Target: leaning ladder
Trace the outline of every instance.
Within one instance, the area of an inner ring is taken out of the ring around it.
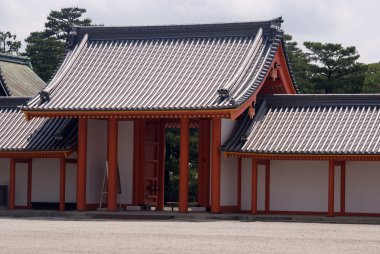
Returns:
[[[103,180],[102,189],[100,198],[99,209],[101,209],[102,208],[103,198],[106,195],[108,195],[108,183],[107,185],[108,179],[108,161],[106,161],[106,165]],[[121,204],[122,203],[118,202],[119,204],[119,208],[121,208]],[[119,198],[119,195],[117,195],[117,198]]]

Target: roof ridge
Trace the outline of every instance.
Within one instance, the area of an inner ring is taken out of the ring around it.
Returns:
[[[26,57],[20,56],[11,55],[11,54],[0,53],[0,61],[4,61],[18,64],[29,65],[27,66],[31,67],[30,59]]]

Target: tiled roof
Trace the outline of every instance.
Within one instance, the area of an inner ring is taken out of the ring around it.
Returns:
[[[35,74],[31,68],[30,62],[27,58],[5,54],[0,54],[0,84],[1,88],[0,93],[5,96],[20,96],[29,97],[37,95],[46,85],[44,81]]]
[[[74,41],[73,50],[69,52],[58,72],[44,91],[50,93],[50,101],[43,101],[38,96],[29,103],[27,110],[166,110],[197,109],[217,109],[236,108],[252,95],[264,78],[281,41],[283,33],[280,29],[281,18],[263,22],[234,23],[226,24],[137,27],[78,27]]]
[[[76,119],[52,119],[36,118],[26,122],[24,114],[20,110],[18,106],[26,105],[27,101],[31,98],[7,97],[2,97],[0,100],[0,152],[9,151],[55,151],[70,150],[76,147],[77,141],[77,126]]]
[[[356,154],[365,155],[380,154],[380,95],[279,95],[265,96],[253,120],[246,117],[241,120],[239,131],[223,145],[222,150],[233,152],[269,154],[345,154],[349,155]]]

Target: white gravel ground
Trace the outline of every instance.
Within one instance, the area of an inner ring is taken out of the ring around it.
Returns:
[[[258,222],[222,221],[211,221],[191,222],[170,220],[166,221],[114,221],[106,220],[72,221],[65,219],[0,219],[0,253],[303,253],[380,253],[380,225],[327,224],[305,223]]]

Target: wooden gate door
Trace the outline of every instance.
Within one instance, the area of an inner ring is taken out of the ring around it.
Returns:
[[[145,157],[144,166],[144,204],[156,207],[156,208],[161,209],[161,205],[163,198],[163,190],[164,186],[163,175],[163,135],[163,130],[161,122],[158,120],[153,120],[151,121],[146,121],[145,127],[144,150]]]

